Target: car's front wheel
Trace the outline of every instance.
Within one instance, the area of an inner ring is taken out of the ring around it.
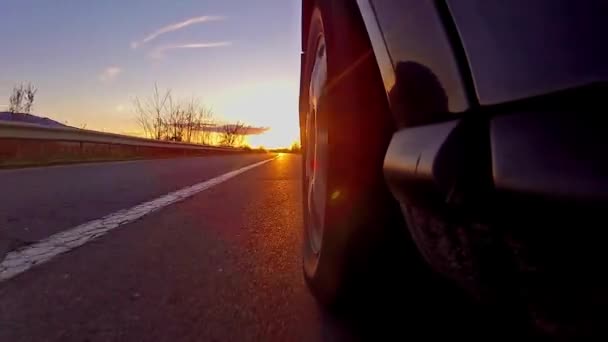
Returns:
[[[384,157],[393,129],[379,72],[364,28],[352,2],[340,1],[324,1],[316,6],[312,14],[303,71],[303,85],[301,91],[301,118],[304,153],[303,164],[303,195],[305,227],[303,268],[306,279],[318,298],[327,303],[335,303],[355,285],[362,285],[361,276],[371,268],[372,254],[380,245],[391,222],[394,205],[384,182],[382,168]]]

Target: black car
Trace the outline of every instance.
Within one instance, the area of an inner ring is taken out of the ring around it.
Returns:
[[[601,0],[521,0],[499,1],[477,0],[303,0],[300,106],[301,138],[304,150],[303,173],[305,232],[303,269],[309,285],[321,302],[334,306],[353,285],[372,280],[368,271],[378,267],[374,253],[385,248],[395,230],[404,229],[412,243],[400,247],[415,246],[412,260],[401,260],[400,272],[409,273],[418,256],[432,269],[483,302],[508,305],[540,331],[551,334],[589,333],[600,327],[608,303],[607,248],[608,171],[605,115],[608,73],[608,53],[605,36],[608,31],[608,2]]]

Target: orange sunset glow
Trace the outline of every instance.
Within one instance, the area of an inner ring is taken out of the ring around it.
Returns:
[[[213,110],[208,121],[218,125],[241,123],[263,134],[247,134],[238,142],[252,147],[283,148],[299,141],[298,112],[299,69],[301,47],[299,43],[300,21],[292,19],[299,17],[300,5],[296,2],[281,2],[272,7],[276,14],[257,6],[199,2],[176,6],[162,6],[163,10],[151,13],[152,8],[141,4],[128,4],[124,10],[148,14],[127,20],[103,5],[95,5],[105,12],[93,17],[96,27],[104,27],[108,30],[91,29],[87,24],[70,30],[20,30],[21,41],[28,43],[10,50],[20,51],[20,55],[5,53],[2,58],[0,85],[0,112],[8,110],[8,98],[15,85],[29,82],[38,89],[32,114],[78,128],[136,136],[150,136],[139,120],[138,110],[134,104],[135,98],[145,102],[152,97],[155,85],[161,93],[171,91],[171,105],[184,105],[194,98],[200,106]],[[53,5],[46,9],[39,7],[39,12],[54,11],[60,17],[75,10],[69,6]],[[270,19],[282,18],[279,31],[276,25],[268,25]],[[181,141],[187,137],[164,136],[159,139]]]

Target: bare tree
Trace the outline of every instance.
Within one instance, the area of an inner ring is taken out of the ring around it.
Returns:
[[[137,96],[134,100],[134,105],[137,116],[137,120],[143,130],[145,135],[151,138],[159,140],[163,139],[166,135],[167,127],[165,117],[166,119],[168,108],[168,103],[171,99],[171,90],[166,90],[162,95],[159,91],[157,84],[155,84],[153,95],[151,97],[140,100]]]
[[[24,112],[30,114],[32,109],[35,97],[36,94],[38,89],[34,87],[33,87],[31,83],[27,83],[29,84],[25,87],[22,86],[22,87],[24,99],[23,110]]]
[[[8,111],[13,114],[17,113],[21,113],[23,110],[23,102],[25,95],[25,91],[23,85],[18,85],[20,86],[14,86],[13,89],[11,96],[9,98],[9,106]]]
[[[198,109],[200,105],[197,99],[193,97],[191,99],[183,104],[182,123],[182,133],[183,141],[188,142],[193,142],[194,136],[197,129],[197,115]]]
[[[9,106],[8,111],[14,114],[17,113],[30,113],[33,107],[35,96],[38,88],[33,87],[29,82],[27,86],[21,84],[13,87],[12,95],[9,98]]]
[[[235,122],[237,123],[231,124],[227,124],[222,126],[221,137],[221,144],[225,146],[236,147],[242,145],[244,141],[244,136],[246,132],[248,127],[240,121]]]
[[[196,142],[204,144],[211,144],[211,129],[215,126],[213,122],[213,110],[202,104],[194,97],[189,100],[176,104],[170,104],[170,113],[168,121],[172,137],[177,137],[177,139],[172,139],[191,143]]]
[[[202,104],[197,99],[193,97],[185,101],[175,101],[170,91],[161,93],[156,85],[152,97],[141,100],[138,98],[134,98],[134,105],[137,115],[137,121],[147,137],[159,140],[179,141],[192,143],[196,142],[204,144],[211,144],[213,132],[210,131],[215,127],[213,119],[213,110]]]
[[[186,124],[185,119],[186,112],[179,103],[174,103],[172,97],[169,97],[168,102],[168,108],[167,115],[165,119],[165,124],[166,126],[164,139],[172,141],[184,141],[184,132]]]
[[[206,145],[211,145],[213,142],[213,134],[212,129],[215,125],[215,122],[213,118],[214,114],[213,109],[204,105],[198,105],[197,109],[194,121],[195,121],[195,129],[197,133],[198,137],[198,143]]]

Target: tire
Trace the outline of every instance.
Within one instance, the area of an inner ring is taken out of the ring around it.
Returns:
[[[304,153],[303,162],[303,196],[304,214],[303,265],[304,275],[312,291],[323,304],[336,307],[371,280],[370,271],[376,268],[375,253],[383,247],[390,226],[400,222],[397,206],[388,191],[383,178],[383,159],[394,129],[378,68],[366,33],[354,1],[323,1],[313,9],[302,76],[301,101],[301,124]],[[325,64],[325,82],[321,75]]]

